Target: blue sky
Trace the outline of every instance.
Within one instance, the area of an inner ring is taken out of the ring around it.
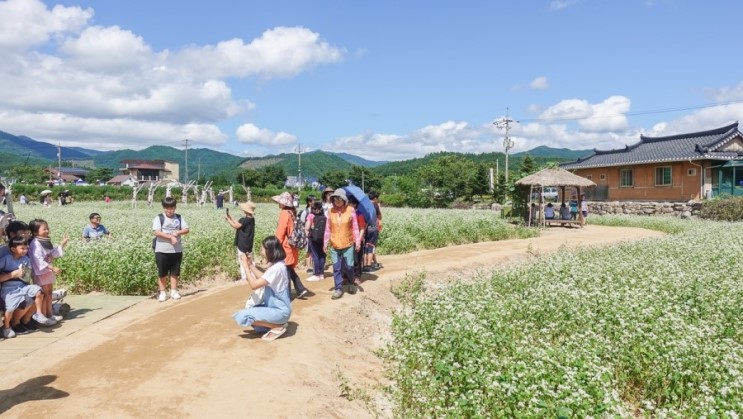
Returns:
[[[70,1],[0,0],[0,130],[48,142],[105,150],[165,145],[210,148],[246,157],[302,150],[346,152],[372,160],[404,160],[443,150],[475,153],[502,151],[504,132],[492,124],[508,112],[517,122],[510,131],[515,153],[539,146],[610,149],[638,142],[640,135],[659,136],[711,129],[742,119],[743,113],[743,76],[737,17],[743,14],[743,2],[730,0],[707,2],[671,0],[566,0],[426,2],[422,1],[200,1],[86,0]]]

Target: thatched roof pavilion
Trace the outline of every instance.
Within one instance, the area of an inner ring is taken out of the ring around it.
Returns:
[[[515,182],[516,185],[526,186],[530,186],[529,200],[531,201],[534,191],[537,190],[539,194],[539,220],[540,224],[544,224],[542,205],[543,201],[542,192],[543,188],[549,186],[555,186],[561,188],[562,203],[565,203],[565,189],[568,187],[575,187],[578,204],[578,208],[581,208],[582,198],[581,188],[597,186],[594,182],[586,178],[574,174],[566,170],[559,168],[547,168],[523,178]],[[582,214],[579,210],[579,219],[581,226],[586,222]],[[534,215],[530,213],[528,220],[530,224],[533,216]],[[530,212],[532,207],[530,206]]]

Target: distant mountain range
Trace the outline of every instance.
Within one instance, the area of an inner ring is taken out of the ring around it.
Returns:
[[[241,168],[255,168],[276,164],[284,168],[289,175],[296,175],[300,169],[300,158],[295,154],[283,154],[261,157],[246,158],[205,148],[189,149],[187,153],[182,150],[167,146],[153,146],[140,150],[130,150],[102,151],[77,147],[60,147],[62,161],[72,161],[79,167],[106,167],[118,172],[122,160],[131,159],[154,160],[165,160],[178,162],[184,174],[185,161],[188,157],[188,179],[207,178],[221,174],[233,177],[235,171]],[[321,176],[328,168],[346,170],[353,166],[361,166],[375,168],[382,174],[403,174],[440,155],[461,153],[435,153],[425,157],[401,162],[371,161],[348,153],[335,153],[318,150],[301,154],[301,171],[303,177]],[[16,136],[0,130],[0,168],[21,164],[40,165],[57,165],[58,146],[23,136]],[[514,154],[509,166],[516,164],[528,154],[538,163],[551,160],[560,161],[572,161],[591,154],[593,150],[580,150],[560,149],[540,146],[528,151]],[[477,161],[495,161],[503,153],[485,153],[477,156],[465,154]]]

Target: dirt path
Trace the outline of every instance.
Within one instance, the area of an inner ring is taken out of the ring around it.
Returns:
[[[383,344],[396,302],[390,291],[392,283],[408,273],[425,270],[430,277],[444,278],[468,269],[519,262],[540,253],[553,251],[562,246],[592,246],[661,235],[656,232],[639,229],[589,226],[583,229],[550,228],[540,238],[481,243],[379,258],[385,267],[363,283],[360,292],[335,301],[330,300],[332,279],[306,284],[317,295],[295,304],[289,331],[279,340],[269,343],[235,325],[230,315],[243,305],[248,293],[245,284],[223,284],[195,290],[178,302],[159,303],[148,300],[56,343],[47,350],[6,365],[0,373],[0,414],[9,417],[210,417],[316,417],[361,418],[374,416],[364,402],[372,399],[379,414],[386,416],[390,413],[374,389],[382,380],[382,364],[373,352]],[[350,401],[340,395],[345,387],[359,389],[356,400]]]

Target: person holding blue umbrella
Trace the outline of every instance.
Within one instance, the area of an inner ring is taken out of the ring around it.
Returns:
[[[348,198],[344,189],[338,188],[330,197],[333,205],[328,214],[324,239],[324,247],[330,256],[333,265],[334,291],[331,298],[335,300],[343,296],[343,288],[344,277],[348,285],[349,294],[355,294],[357,290],[354,280],[354,253],[360,249],[361,241],[361,236],[354,209],[348,205]]]

